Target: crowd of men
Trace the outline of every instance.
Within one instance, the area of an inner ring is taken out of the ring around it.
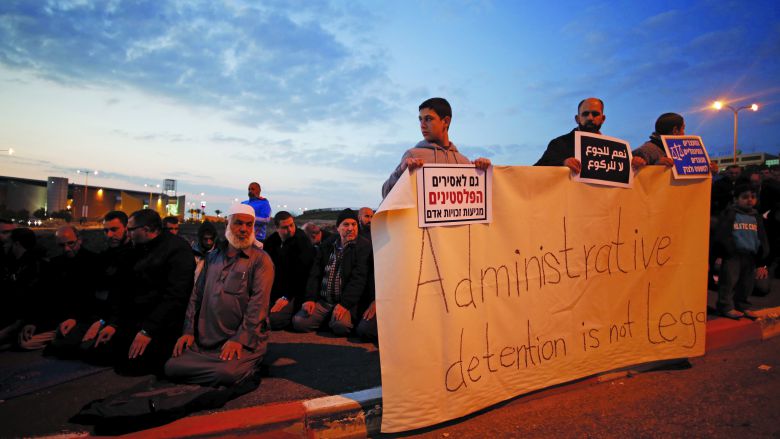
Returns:
[[[307,225],[318,238],[316,246],[309,234],[298,230],[290,212],[280,211],[272,218],[277,230],[262,241],[258,241],[256,208],[249,203],[231,206],[223,239],[212,222],[202,222],[192,243],[177,235],[179,223],[146,208],[127,215],[122,211],[110,211],[102,220],[107,250],[97,254],[84,247],[80,229],[68,224],[55,231],[55,241],[61,252],[50,259],[40,250],[35,232],[6,221],[0,222],[2,245],[0,271],[4,304],[0,313],[0,349],[43,350],[44,354],[113,366],[119,374],[130,375],[161,373],[174,380],[215,386],[235,384],[252,375],[265,354],[269,330],[289,328],[301,331],[313,331],[329,327],[337,334],[348,336],[373,298],[373,268],[370,238],[358,237],[359,228],[368,230],[373,210],[361,208],[364,219],[359,225],[358,213],[348,208],[339,213],[338,234],[324,238],[317,225]],[[369,339],[376,339],[376,330],[366,333]]]
[[[80,230],[70,224],[59,228],[54,237],[62,253],[49,259],[39,252],[34,231],[0,220],[0,272],[4,307],[0,311],[0,349],[44,350],[46,354],[112,366],[121,374],[162,373],[177,381],[217,386],[236,384],[252,376],[266,352],[269,330],[289,329],[302,332],[329,330],[340,336],[355,335],[377,341],[377,330],[371,226],[373,209],[339,211],[333,235],[312,222],[298,228],[290,212],[273,213],[257,182],[248,185],[248,201],[230,206],[224,240],[213,223],[203,221],[192,244],[178,235],[179,221],[175,216],[162,219],[154,210],[142,209],[128,216],[120,211],[107,212],[102,221],[107,249],[99,255],[84,248]],[[780,235],[780,171],[763,167],[743,175],[740,167],[731,165],[712,187],[712,268],[721,265],[719,311],[730,318],[751,317],[746,303],[754,285],[747,278],[764,282],[776,270]],[[445,99],[433,97],[419,105],[419,121],[423,140],[406,152],[381,189],[385,197],[403,173],[429,163],[471,163],[484,170],[492,164],[486,157],[469,162],[448,138],[453,109]],[[566,166],[578,174],[581,165],[574,155],[574,131],[599,133],[605,120],[603,101],[589,97],[578,104],[574,130],[552,140],[536,166]],[[632,164],[636,170],[648,165],[672,166],[659,140],[662,135],[685,133],[684,117],[672,112],[659,116],[649,140],[635,151]],[[745,221],[741,228],[755,234],[733,234],[738,221]],[[276,230],[266,237],[266,225],[272,220]],[[766,283],[757,282],[758,291],[768,291]]]

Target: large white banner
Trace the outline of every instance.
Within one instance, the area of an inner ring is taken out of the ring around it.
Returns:
[[[396,432],[427,426],[458,417],[524,393],[609,370],[650,361],[703,355],[705,346],[706,290],[710,180],[675,180],[665,167],[649,166],[637,173],[632,188],[607,187],[571,181],[568,168],[532,167],[495,167],[493,178],[493,223],[419,229],[417,218],[416,181],[406,173],[384,201],[372,222],[383,395],[382,432]]]

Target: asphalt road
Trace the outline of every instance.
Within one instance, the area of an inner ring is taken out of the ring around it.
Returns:
[[[716,351],[690,361],[692,367],[685,369],[652,371],[604,383],[583,386],[542,397],[521,397],[497,407],[430,429],[421,430],[404,436],[419,438],[497,438],[501,437],[524,438],[647,438],[670,437],[740,438],[757,437],[780,438],[780,336],[761,342],[752,342],[729,349]]]
[[[325,332],[316,334],[300,334],[284,331],[274,331],[271,335],[268,352],[263,362],[267,371],[258,389],[230,401],[219,409],[196,412],[200,414],[286,401],[302,400],[372,388],[380,385],[379,354],[377,346],[372,343],[364,343],[355,338],[334,337]],[[89,402],[106,397],[144,382],[150,382],[155,379],[151,375],[140,377],[122,377],[110,370],[106,370],[97,374],[75,380],[26,395],[0,402],[0,438],[80,432],[93,432],[92,426],[71,423],[70,418]],[[8,352],[0,355],[0,375],[5,368],[23,364],[41,352]]]

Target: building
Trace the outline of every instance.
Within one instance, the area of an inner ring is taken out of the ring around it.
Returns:
[[[39,209],[46,206],[47,202],[47,181],[21,178],[7,177],[0,177],[0,211],[26,212],[28,216]]]
[[[58,212],[67,209],[68,191],[68,179],[61,177],[49,177],[47,180],[47,189],[46,204],[44,207],[47,212]]]
[[[47,215],[64,210],[70,210],[74,219],[97,220],[112,210],[120,210],[129,214],[137,210],[148,207],[157,211],[161,216],[174,215],[183,219],[185,202],[185,196],[177,196],[175,192],[159,193],[69,183],[67,178],[59,177],[49,177],[46,181],[0,176],[0,211],[31,214],[43,207]]]

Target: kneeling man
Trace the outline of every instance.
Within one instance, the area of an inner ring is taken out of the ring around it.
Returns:
[[[231,386],[252,375],[265,353],[268,336],[267,320],[269,304],[269,296],[274,276],[274,266],[269,256],[255,243],[254,233],[255,211],[248,205],[235,204],[230,209],[226,232],[227,246],[207,255],[205,275],[201,275],[190,299],[186,314],[183,334],[174,346],[173,357],[165,364],[165,375],[177,381],[214,386]]]

